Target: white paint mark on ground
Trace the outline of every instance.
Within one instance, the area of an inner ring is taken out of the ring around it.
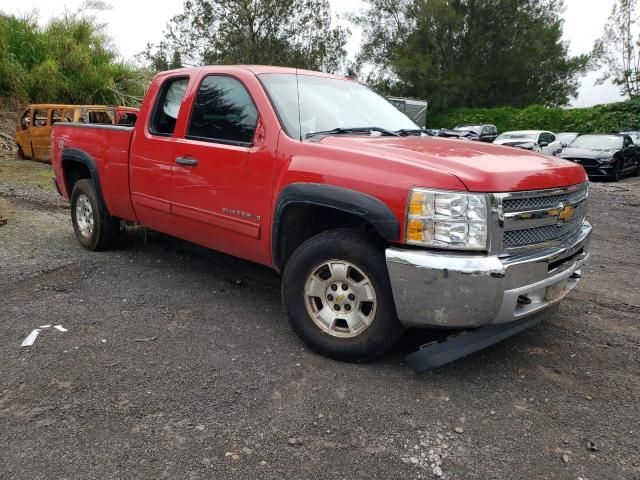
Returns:
[[[24,339],[21,345],[21,347],[28,347],[32,346],[39,334],[41,330],[37,328],[36,328]]]
[[[39,334],[43,329],[48,329],[52,325],[43,325],[38,328],[34,329],[22,342],[21,347],[29,347],[33,345]],[[63,333],[69,331],[61,325],[55,325],[54,328]]]

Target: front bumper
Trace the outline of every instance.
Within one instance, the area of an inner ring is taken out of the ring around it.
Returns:
[[[559,301],[578,284],[580,269],[589,257],[589,246],[591,226],[585,221],[579,234],[570,245],[508,256],[483,256],[431,251],[390,248],[386,249],[386,259],[398,316],[401,322],[408,327],[447,328],[469,328],[516,321],[536,313]]]

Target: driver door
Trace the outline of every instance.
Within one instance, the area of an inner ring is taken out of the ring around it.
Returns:
[[[194,97],[188,124],[183,138],[176,138],[172,171],[172,200],[171,209],[176,230],[186,239],[232,255],[259,262],[268,257],[267,226],[270,212],[273,170],[273,158],[263,146],[264,135],[257,106],[243,83],[232,75],[208,74],[201,79]]]

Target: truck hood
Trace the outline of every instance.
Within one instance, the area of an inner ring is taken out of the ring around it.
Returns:
[[[482,192],[506,192],[561,187],[588,181],[583,167],[572,162],[523,150],[499,146],[486,143],[430,137],[382,137],[348,136],[327,136],[321,140],[322,144],[344,151],[370,155],[373,158],[395,162],[409,162],[425,166],[425,174],[429,170],[438,170],[447,172],[457,177],[469,191]],[[416,179],[416,185],[429,186],[426,174],[424,180]]]

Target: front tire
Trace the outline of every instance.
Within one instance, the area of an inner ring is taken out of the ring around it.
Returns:
[[[403,332],[403,326],[398,321],[383,250],[375,245],[367,235],[354,230],[334,230],[322,233],[306,241],[295,251],[286,266],[282,283],[283,303],[292,328],[311,349],[326,356],[343,361],[360,362],[370,360],[382,354],[395,344]]]
[[[621,181],[622,175],[623,165],[622,161],[618,161],[615,166],[614,171],[610,178],[610,181],[617,182]]]
[[[116,218],[110,216],[99,202],[91,181],[86,179],[81,179],[74,186],[71,199],[71,210],[72,222],[76,237],[81,245],[86,249],[92,251],[97,251],[110,249],[116,244],[120,229],[120,221]]]

